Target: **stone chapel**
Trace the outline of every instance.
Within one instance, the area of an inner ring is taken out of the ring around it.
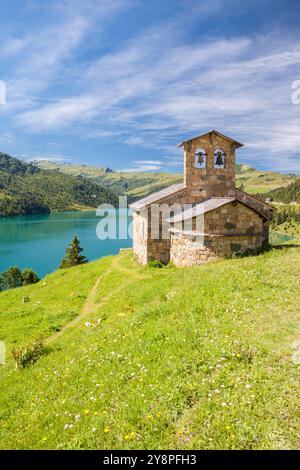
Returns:
[[[269,205],[235,187],[236,164],[235,159],[235,151],[244,145],[214,130],[205,134],[189,139],[178,145],[184,149],[184,178],[182,183],[173,185],[135,202],[130,206],[133,211],[133,249],[140,263],[145,264],[156,259],[164,263],[172,262],[177,266],[189,266],[203,263],[220,256],[228,256],[250,250],[261,250],[268,241],[269,231],[269,222],[272,218],[273,208]]]

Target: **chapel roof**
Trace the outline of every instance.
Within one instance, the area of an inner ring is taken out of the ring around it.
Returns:
[[[241,143],[213,129],[213,130],[210,131],[201,135],[196,136],[186,140],[178,144],[178,148],[182,147],[186,143],[190,142],[197,139],[211,135],[217,135],[217,136],[226,140],[234,144],[235,148],[239,148],[243,146],[244,144]]]

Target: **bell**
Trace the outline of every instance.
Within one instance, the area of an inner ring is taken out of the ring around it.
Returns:
[[[201,166],[204,162],[204,155],[206,155],[202,153],[204,152],[199,152],[198,154],[198,158],[197,163]]]
[[[222,152],[217,152],[216,155],[216,166],[222,166],[224,165],[223,156]]]

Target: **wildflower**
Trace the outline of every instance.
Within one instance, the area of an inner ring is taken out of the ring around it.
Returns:
[[[251,387],[251,385],[250,384],[246,384],[245,387],[246,389],[250,389]]]
[[[86,410],[83,410],[83,413],[86,415],[88,415],[90,411],[88,409],[84,409]]]
[[[65,424],[64,428],[65,430],[70,429],[74,428],[73,427],[73,425],[71,424]]]
[[[45,442],[47,442],[48,438],[47,437],[43,437],[42,441]]]
[[[92,431],[94,434],[97,430],[97,428],[95,427],[94,428],[93,426]]]
[[[104,429],[104,433],[106,434],[110,432],[110,428],[109,427],[105,427]]]
[[[130,435],[126,434],[128,435],[125,435],[125,440],[129,440],[130,439]]]

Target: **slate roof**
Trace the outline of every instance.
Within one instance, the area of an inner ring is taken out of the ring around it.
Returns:
[[[184,183],[179,183],[170,186],[164,189],[154,193],[129,205],[129,207],[133,209],[134,210],[140,210],[167,197],[174,194],[186,189]]]
[[[201,137],[206,137],[207,135],[214,134],[233,143],[237,149],[244,146],[245,145],[229,137],[224,135],[214,129],[210,131],[204,134],[188,139],[178,144],[178,148],[182,147],[186,143],[192,141]]]
[[[235,189],[235,199],[244,204],[260,214],[261,215],[268,220],[270,220],[274,211],[274,208],[268,204],[260,200],[253,196],[238,189]]]
[[[195,206],[180,213],[168,219],[167,222],[178,222],[190,219],[204,213],[211,211],[229,203],[234,201],[235,199],[234,197],[228,198],[211,198],[199,204],[195,205]]]

